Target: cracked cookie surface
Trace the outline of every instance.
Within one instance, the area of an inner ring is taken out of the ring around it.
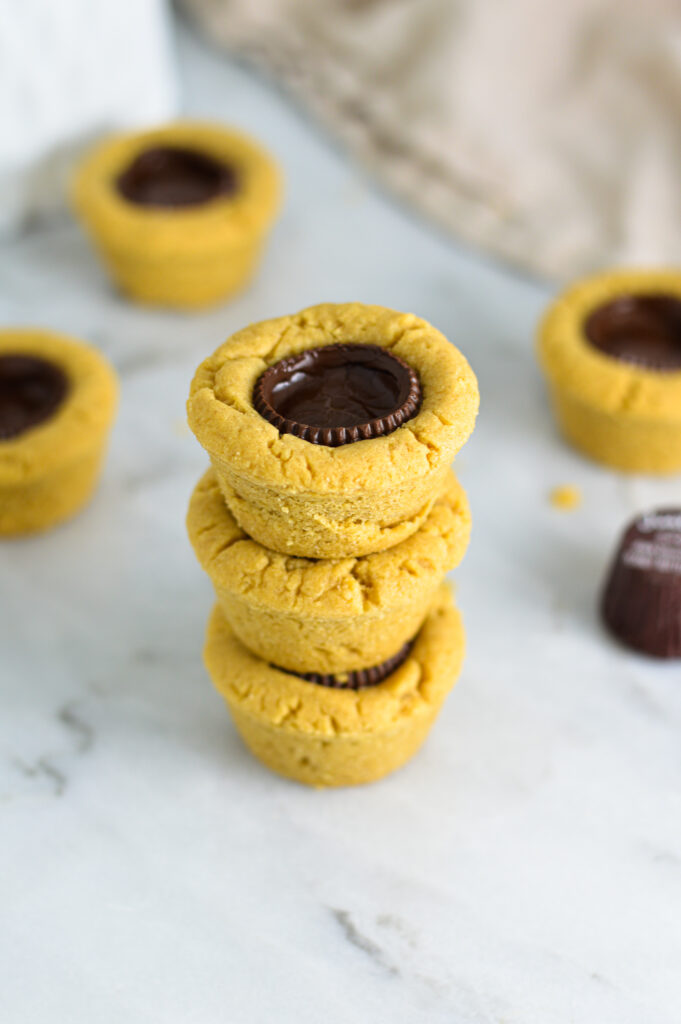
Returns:
[[[420,528],[401,543],[386,550],[361,557],[320,561],[285,555],[266,548],[245,535],[223,501],[214,470],[209,470],[194,489],[187,517],[188,533],[200,564],[209,575],[226,618],[238,639],[261,658],[293,671],[331,673],[358,670],[384,661],[416,634],[445,573],[459,564],[467,548],[471,524],[470,511],[465,492],[452,472],[448,472],[445,485]]]
[[[472,431],[478,407],[477,381],[466,359],[440,332],[418,317],[375,306],[349,303],[317,305],[294,315],[258,323],[236,333],[199,367],[192,383],[188,405],[189,425],[212,459],[224,497],[242,528],[265,546],[291,554],[317,558],[335,558],[364,554],[393,546],[420,527],[443,484],[449,464]],[[390,434],[332,448],[278,432],[253,406],[253,393],[257,380],[269,366],[307,349],[340,343],[381,345],[393,352],[417,371],[424,397],[418,414]]]

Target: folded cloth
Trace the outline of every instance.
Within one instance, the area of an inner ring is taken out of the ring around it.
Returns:
[[[82,145],[104,131],[163,120],[173,114],[176,104],[174,73],[170,57],[165,0],[9,0],[0,1],[0,232],[11,230],[32,215],[52,210],[63,202],[65,180],[75,154]]]
[[[566,4],[541,0],[269,0],[181,0],[213,39],[265,66],[390,186],[455,234],[542,275],[565,277],[614,262],[681,262],[681,118],[681,9],[675,0],[571,0]]]

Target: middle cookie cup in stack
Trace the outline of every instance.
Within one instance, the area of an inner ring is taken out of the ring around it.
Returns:
[[[388,660],[418,633],[445,573],[459,565],[468,544],[471,521],[466,495],[453,473],[449,472],[443,489],[420,528],[393,548],[366,556],[334,560],[312,560],[276,553],[245,535],[226,506],[214,470],[207,471],[192,495],[187,520],[188,532],[198,560],[213,582],[222,611],[236,637],[254,654],[283,669],[303,673],[334,674],[365,669]]]
[[[421,318],[378,307],[351,303],[319,305],[293,315],[259,323],[236,333],[200,366],[193,381],[188,406],[189,425],[211,458],[222,493],[238,525],[264,547],[307,558],[339,559],[379,552],[402,542],[422,525],[443,485],[451,462],[472,431],[478,407],[477,381],[464,356],[438,331]]]

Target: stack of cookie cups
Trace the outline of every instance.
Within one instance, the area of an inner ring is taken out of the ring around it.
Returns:
[[[314,786],[338,786],[374,781],[404,764],[420,746],[459,673],[464,653],[464,630],[443,577],[462,560],[470,535],[468,500],[449,465],[473,429],[478,403],[477,382],[465,358],[438,331],[417,317],[374,306],[325,304],[249,327],[232,336],[196,370],[188,404],[189,424],[213,463],[196,487],[189,504],[188,532],[198,559],[212,580],[218,599],[208,625],[204,659],[210,676],[227,703],[240,734],[253,753],[275,772]]]

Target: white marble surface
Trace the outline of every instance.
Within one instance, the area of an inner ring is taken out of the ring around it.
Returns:
[[[1,545],[0,671],[3,711],[0,723],[0,1015],[4,1024],[217,1024],[388,1022],[477,1024],[679,1024],[681,1005],[681,667],[648,663],[613,646],[600,629],[593,606],[615,533],[631,513],[657,502],[681,501],[681,482],[626,479],[594,467],[567,450],[554,433],[531,350],[531,331],[548,291],[466,253],[381,196],[269,87],[181,34],[186,110],[243,124],[268,143],[287,169],[288,203],[257,285],[235,304],[198,317],[140,311],[113,294],[79,232],[68,222],[0,249],[1,322],[49,324],[95,340],[113,360],[122,376],[122,404],[103,484],[94,503],[78,520],[42,538]],[[200,664],[202,634],[212,595],[184,539],[184,505],[205,457],[184,426],[183,404],[192,369],[209,350],[243,323],[323,300],[360,299],[420,313],[464,348],[480,377],[483,402],[478,430],[458,463],[476,515],[473,544],[457,579],[470,640],[466,668],[422,754],[405,770],[380,784],[357,790],[314,792],[271,776],[244,751]],[[583,507],[561,514],[546,499],[550,487],[567,481],[583,489]]]

